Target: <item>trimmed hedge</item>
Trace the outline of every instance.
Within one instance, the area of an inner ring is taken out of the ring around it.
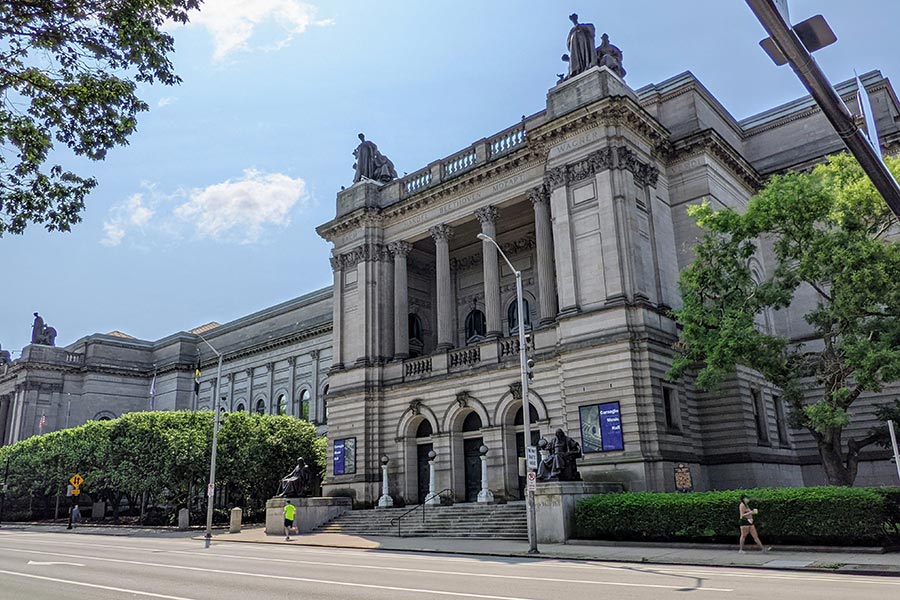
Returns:
[[[884,488],[810,487],[806,488],[772,488],[751,490],[695,493],[624,493],[599,495],[580,501],[576,508],[576,537],[583,539],[678,542],[735,542],[740,534],[738,509],[741,495],[745,493],[750,497],[750,507],[760,509],[755,521],[763,543],[822,545],[874,545],[888,543],[900,543],[900,488]]]

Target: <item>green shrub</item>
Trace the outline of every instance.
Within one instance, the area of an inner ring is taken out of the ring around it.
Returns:
[[[740,536],[738,506],[743,492],[750,496],[750,507],[759,509],[756,524],[764,543],[843,545],[869,545],[889,542],[897,530],[897,508],[900,504],[900,490],[893,488],[810,487],[757,489],[746,492],[734,491],[695,493],[627,493],[598,495],[581,501],[576,508],[576,537],[587,539],[676,542],[733,542]]]

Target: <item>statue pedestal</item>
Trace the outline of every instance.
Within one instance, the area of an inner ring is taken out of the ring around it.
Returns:
[[[584,72],[558,84],[547,93],[547,119],[554,119],[579,108],[609,96],[629,96],[637,102],[637,96],[620,78],[606,66],[590,68]]]
[[[283,498],[279,497],[268,500],[266,504],[266,535],[284,535],[283,514],[284,507],[289,499],[296,508],[294,524],[299,533],[307,533],[345,513],[352,510],[352,499],[343,497]]]
[[[593,495],[620,492],[624,491],[623,485],[616,483],[564,482],[546,482],[537,484],[534,498],[535,506],[535,518],[538,543],[564,543],[573,535],[575,528],[575,507],[578,501]]]

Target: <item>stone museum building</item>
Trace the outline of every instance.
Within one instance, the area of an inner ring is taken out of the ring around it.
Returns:
[[[18,359],[0,368],[0,434],[4,443],[82,423],[140,410],[211,409],[293,415],[317,423],[330,442],[324,494],[352,496],[359,504],[372,504],[381,494],[381,460],[387,456],[390,492],[396,502],[417,503],[428,490],[428,452],[435,452],[436,490],[451,489],[457,501],[473,501],[481,487],[480,445],[486,445],[489,485],[497,499],[521,499],[524,482],[519,460],[526,445],[561,428],[581,444],[584,454],[577,465],[585,480],[622,482],[628,490],[674,490],[674,468],[688,466],[696,490],[821,484],[824,478],[815,445],[807,432],[791,429],[779,391],[750,370],[741,369],[717,392],[700,392],[687,380],[667,381],[678,331],[669,311],[681,305],[677,283],[699,233],[685,209],[702,200],[741,211],[770,174],[813,166],[844,146],[809,96],[737,121],[689,71],[634,90],[625,82],[620,53],[605,37],[594,53],[570,40],[569,72],[542,98],[531,99],[536,112],[453,153],[398,179],[392,162],[360,135],[355,182],[337,193],[334,218],[315,230],[332,244],[333,285],[225,324],[213,323],[150,342],[118,333],[89,335],[64,348],[43,344],[27,345]],[[900,150],[900,105],[889,81],[875,70],[860,78],[872,100],[883,149]],[[760,315],[760,328],[801,341],[811,332],[801,316],[815,298],[801,295],[787,310]],[[528,402],[533,432],[524,432],[517,333],[526,327],[534,366]],[[886,453],[875,446],[862,457],[858,484],[889,483],[892,471]],[[864,400],[850,434],[862,432],[872,424],[872,405],[897,396],[897,386]],[[493,243],[477,235],[492,237],[524,279],[524,311],[517,313],[515,277]],[[216,358],[201,335],[225,355],[220,398],[213,398]],[[856,81],[836,86],[852,112],[858,112]],[[760,281],[774,270],[772,257],[763,252],[752,261]],[[199,356],[199,395],[193,393]]]

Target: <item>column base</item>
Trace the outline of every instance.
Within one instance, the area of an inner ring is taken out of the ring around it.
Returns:
[[[545,317],[547,318],[542,318],[539,322],[539,326],[542,327],[553,325],[555,324],[557,320],[556,317]]]
[[[477,500],[478,503],[484,503],[491,504],[495,501],[493,493],[488,489],[483,489],[478,493]]]
[[[393,356],[393,360],[396,361],[400,361],[405,360],[409,358],[409,354],[407,353],[398,353]]]
[[[443,352],[454,348],[454,345],[452,343],[444,342],[436,345],[435,350],[435,352]]]
[[[503,337],[502,331],[488,331],[485,336],[485,339],[497,339]]]
[[[429,493],[425,500],[424,504],[428,505],[432,505],[436,506],[441,504],[441,497],[436,494]]]
[[[392,497],[388,495],[383,495],[378,499],[377,508],[390,508],[394,506],[394,503]]]

